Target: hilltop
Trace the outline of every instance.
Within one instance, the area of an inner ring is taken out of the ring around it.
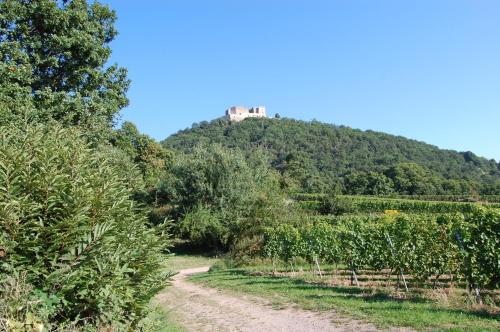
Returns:
[[[471,152],[460,152],[441,149],[432,145],[403,137],[370,130],[366,131],[314,121],[309,122],[290,119],[251,118],[234,124],[223,118],[195,124],[189,129],[182,130],[164,140],[161,145],[182,152],[189,152],[195,145],[217,143],[226,147],[240,149],[247,152],[260,147],[267,152],[272,166],[284,176],[284,180],[298,185],[300,190],[307,192],[316,192],[330,190],[335,187],[344,192],[356,194],[387,194],[393,192],[404,194],[500,194],[500,163],[480,157]]]

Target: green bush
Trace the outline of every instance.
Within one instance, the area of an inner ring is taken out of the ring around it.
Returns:
[[[269,168],[263,150],[246,157],[242,151],[224,148],[219,145],[200,145],[188,154],[178,155],[172,166],[169,174],[165,178],[159,191],[159,195],[167,198],[167,203],[173,207],[169,214],[172,219],[181,221],[176,225],[180,235],[191,240],[197,244],[201,244],[226,250],[230,248],[239,238],[257,233],[261,225],[273,222],[282,215],[285,204],[278,187],[277,174]]]
[[[209,209],[199,206],[186,214],[181,222],[179,226],[181,234],[187,237],[194,245],[206,245],[210,247],[218,247],[228,236],[227,231],[221,223],[217,214],[211,212]]]
[[[321,199],[319,206],[319,212],[322,214],[327,215],[331,214],[336,215],[342,215],[342,214],[355,212],[355,207],[352,201],[350,200],[343,199],[336,195],[327,195]]]
[[[167,239],[159,230],[148,226],[145,212],[138,208],[131,198],[132,190],[123,177],[117,163],[101,150],[91,149],[76,130],[37,126],[26,129],[7,127],[0,128],[0,300],[0,316],[18,322],[40,320],[53,327],[62,324],[113,326],[120,329],[126,326],[132,326],[144,316],[153,295],[165,286],[169,273],[161,271]],[[20,283],[29,291],[23,296],[16,295],[9,289]]]

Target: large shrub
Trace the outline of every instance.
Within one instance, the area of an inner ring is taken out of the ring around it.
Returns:
[[[179,155],[172,166],[169,176],[164,180],[161,190],[161,195],[167,198],[167,202],[173,206],[172,217],[180,221],[178,229],[180,234],[200,244],[205,244],[226,249],[242,236],[246,236],[250,230],[276,219],[277,211],[283,210],[284,202],[278,190],[277,175],[268,165],[264,155],[259,151],[247,157],[237,149],[231,150],[218,145],[209,145],[196,147],[190,154]]]
[[[145,213],[139,209],[131,198],[131,190],[114,160],[100,150],[90,149],[76,130],[37,126],[26,129],[0,127],[0,303],[0,316],[17,322],[40,321],[53,326],[64,323],[107,326],[116,326],[120,329],[134,325],[143,315],[152,296],[166,284],[167,276],[161,270],[166,239],[156,229],[148,226]],[[30,289],[24,295],[13,291],[14,288]]]
[[[355,207],[351,200],[347,199],[343,199],[337,195],[333,194],[326,194],[321,200],[319,206],[319,213],[326,215],[330,214],[337,215],[341,215],[347,213],[351,213],[356,211]]]

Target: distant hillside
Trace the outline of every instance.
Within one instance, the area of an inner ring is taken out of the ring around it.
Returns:
[[[500,163],[477,156],[471,152],[459,152],[441,149],[422,142],[379,132],[358,130],[343,126],[338,126],[315,121],[309,122],[287,119],[247,119],[241,122],[232,124],[222,118],[194,125],[191,129],[182,130],[161,142],[164,146],[180,151],[187,152],[198,144],[218,143],[231,148],[237,148],[247,151],[260,147],[268,151],[272,164],[285,178],[298,185],[300,190],[311,192],[328,190],[335,186],[348,193],[379,194],[386,194],[392,191],[407,194],[469,194],[473,193],[500,194]]]

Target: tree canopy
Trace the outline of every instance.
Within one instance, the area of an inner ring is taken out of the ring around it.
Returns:
[[[285,183],[298,185],[299,191],[308,192],[323,192],[339,186],[345,193],[374,194],[386,194],[392,192],[403,194],[472,194],[476,193],[491,194],[500,194],[500,165],[494,161],[479,157],[470,152],[461,153],[449,150],[443,150],[431,145],[402,137],[371,131],[362,131],[343,126],[339,126],[321,123],[317,121],[308,122],[284,118],[280,119],[249,119],[236,123],[231,123],[223,119],[216,119],[209,123],[180,131],[164,140],[162,144],[166,147],[185,152],[202,143],[217,143],[230,148],[238,148],[244,151],[251,151],[257,148],[265,149],[270,156],[271,165],[283,175]]]
[[[113,65],[107,65],[111,52],[109,44],[117,34],[114,24],[116,19],[115,12],[98,2],[89,3],[84,0],[70,0],[66,1],[46,0],[28,1],[2,0],[0,7],[0,122],[21,119],[36,122],[54,120],[67,125],[77,125],[88,129],[87,134],[103,134],[110,129],[119,110],[129,104],[125,94],[129,85],[126,69]]]
[[[273,217],[273,210],[283,205],[283,200],[280,194],[276,173],[267,165],[265,157],[258,150],[246,158],[241,151],[225,148],[219,145],[197,146],[191,153],[184,155],[178,155],[168,175],[165,179],[160,190],[162,197],[166,197],[166,202],[175,207],[171,214],[175,219],[180,220],[180,233],[199,243],[209,243],[215,246],[227,247],[232,244],[237,237],[247,230],[249,224],[255,227]],[[261,212],[266,209],[266,213]]]

